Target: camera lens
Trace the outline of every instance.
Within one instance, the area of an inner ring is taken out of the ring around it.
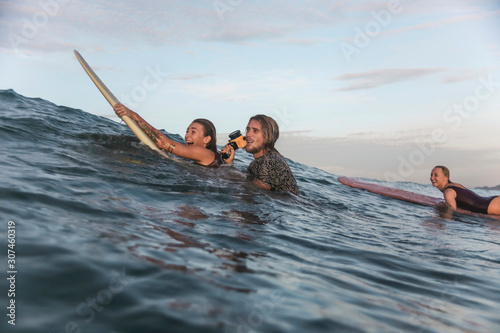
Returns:
[[[229,138],[232,140],[233,140],[239,137],[240,135],[241,137],[241,133],[240,130],[237,130],[229,134]]]

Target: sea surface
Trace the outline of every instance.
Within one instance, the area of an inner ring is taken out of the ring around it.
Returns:
[[[39,98],[27,98],[11,90],[0,90],[0,262],[0,332],[390,332],[500,332],[500,221],[478,216],[457,214],[451,219],[443,218],[435,208],[408,203],[342,185],[336,175],[288,160],[301,190],[301,195],[271,193],[254,188],[246,182],[242,173],[253,157],[245,152],[237,152],[236,169],[228,167],[215,170],[161,157],[139,142],[124,124],[79,110],[57,105]],[[437,197],[441,194],[431,186],[407,182],[391,183],[371,181]],[[8,308],[13,299],[15,303],[15,327]],[[480,190],[482,195],[499,195],[500,191]],[[181,135],[167,134],[180,142]]]

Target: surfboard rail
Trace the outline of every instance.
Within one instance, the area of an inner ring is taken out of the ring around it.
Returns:
[[[74,53],[77,59],[83,68],[95,85],[112,107],[119,103],[119,101],[101,80],[77,50],[74,50]],[[149,147],[157,152],[161,155],[168,158],[169,157],[164,151],[160,150],[157,146],[144,132],[137,124],[135,121],[127,116],[123,116],[122,119],[137,137],[138,139]]]
[[[338,177],[338,181],[345,185],[355,188],[359,188],[367,190],[371,192],[401,200],[423,205],[434,206],[444,201],[441,199],[429,196],[411,192],[399,189],[387,187],[385,186],[367,182],[358,179],[346,177]]]

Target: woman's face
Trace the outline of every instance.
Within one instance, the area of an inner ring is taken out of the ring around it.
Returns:
[[[210,136],[204,136],[204,129],[202,124],[192,122],[188,127],[186,131],[185,137],[185,141],[187,145],[196,145],[204,147],[210,142],[211,138]]]
[[[431,182],[434,187],[440,188],[444,188],[448,184],[449,178],[445,176],[442,169],[440,168],[435,168],[431,170],[430,180]]]

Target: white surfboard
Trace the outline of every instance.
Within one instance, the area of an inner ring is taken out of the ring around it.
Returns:
[[[75,55],[78,60],[86,72],[99,90],[110,104],[112,107],[118,103],[118,100],[105,85],[95,73],[78,51],[74,50]],[[142,142],[148,146],[152,149],[156,151],[161,155],[165,157],[169,157],[165,152],[159,149],[156,145],[144,132],[137,124],[134,120],[126,116],[123,116],[122,119],[138,138]]]

